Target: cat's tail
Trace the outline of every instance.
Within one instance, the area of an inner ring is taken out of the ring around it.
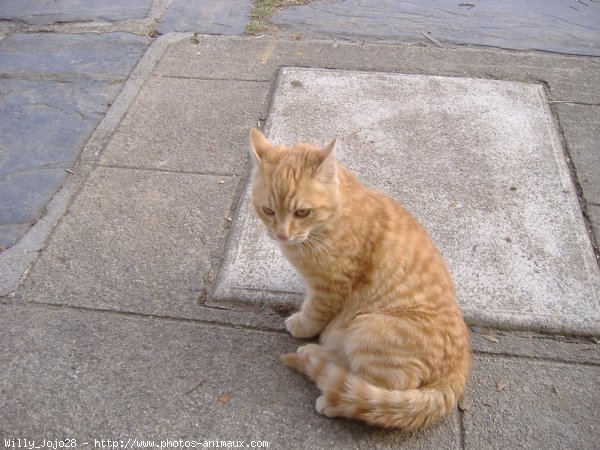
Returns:
[[[281,356],[284,363],[308,375],[323,394],[316,401],[316,408],[319,413],[332,417],[338,416],[362,420],[376,426],[391,428],[398,428],[409,431],[427,427],[454,409],[464,387],[460,382],[443,385],[403,390],[389,390],[374,385],[352,373],[347,369],[318,355],[297,353],[290,353]]]

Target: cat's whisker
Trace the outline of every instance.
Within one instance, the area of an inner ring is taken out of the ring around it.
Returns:
[[[332,244],[314,234],[311,234],[310,237],[316,242],[320,242],[324,247],[325,245],[327,246],[332,250],[336,252],[338,252],[338,249]]]
[[[303,259],[305,257],[304,252],[304,241],[300,241],[302,242],[298,242],[296,245],[300,250]]]
[[[304,239],[302,243],[309,252],[313,252],[315,249],[314,244],[308,237]]]
[[[330,234],[325,233],[311,232],[312,237],[313,236],[317,236],[331,239],[335,241],[340,241],[340,238]]]
[[[312,240],[313,244],[319,249],[319,251],[331,256],[331,251],[321,243],[315,240]]]
[[[314,241],[312,241],[308,236],[307,239],[303,242],[306,242],[307,245],[311,251],[312,252],[318,251],[319,249],[316,245]]]
[[[315,236],[309,236],[308,240],[320,251],[327,254],[331,256],[331,252],[328,248],[324,246],[322,242],[320,242],[313,237]]]
[[[316,240],[330,247],[331,249],[336,250],[335,246],[329,242],[322,238],[315,235],[312,235],[311,237]]]

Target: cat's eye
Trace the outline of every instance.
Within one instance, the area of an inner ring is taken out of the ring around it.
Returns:
[[[262,209],[263,213],[269,216],[272,216],[276,213],[270,208],[266,207],[262,207]]]
[[[310,214],[311,210],[312,209],[305,208],[303,209],[298,209],[294,212],[294,216],[298,218],[304,218],[308,216]]]

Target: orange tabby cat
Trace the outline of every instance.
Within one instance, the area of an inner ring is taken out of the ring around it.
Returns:
[[[411,430],[427,426],[453,409],[463,392],[470,371],[471,355],[468,331],[456,301],[452,282],[440,254],[420,224],[403,208],[384,194],[367,189],[334,158],[335,140],[323,149],[302,143],[290,148],[272,145],[259,131],[253,129],[250,134],[251,145],[258,167],[253,187],[253,204],[271,236],[278,241],[283,254],[298,270],[307,284],[308,293],[300,311],[286,319],[287,330],[297,338],[310,338],[320,334],[320,344],[307,344],[292,353],[281,356],[284,362],[309,376],[323,394],[316,401],[316,411],[327,416],[340,416],[363,420],[373,425]]]

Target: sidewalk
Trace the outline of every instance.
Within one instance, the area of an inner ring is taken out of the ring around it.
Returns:
[[[317,388],[279,362],[279,354],[294,350],[300,343],[282,330],[286,312],[268,304],[250,308],[242,303],[221,303],[212,296],[222,264],[248,175],[247,131],[268,119],[279,69],[286,66],[505,80],[545,86],[584,208],[597,209],[598,166],[594,164],[600,101],[600,61],[594,58],[484,49],[356,43],[278,36],[249,37],[203,36],[171,32],[153,41],[94,131],[38,226],[39,232],[2,253],[5,281],[0,311],[0,439],[77,439],[78,448],[94,448],[94,440],[112,439],[125,448],[129,440],[188,441],[267,441],[270,448],[591,448],[600,436],[600,346],[596,338],[563,336],[471,325],[475,367],[462,408],[430,430],[415,434],[373,429],[359,423],[323,418],[314,411]],[[591,239],[599,231],[590,223]]]

